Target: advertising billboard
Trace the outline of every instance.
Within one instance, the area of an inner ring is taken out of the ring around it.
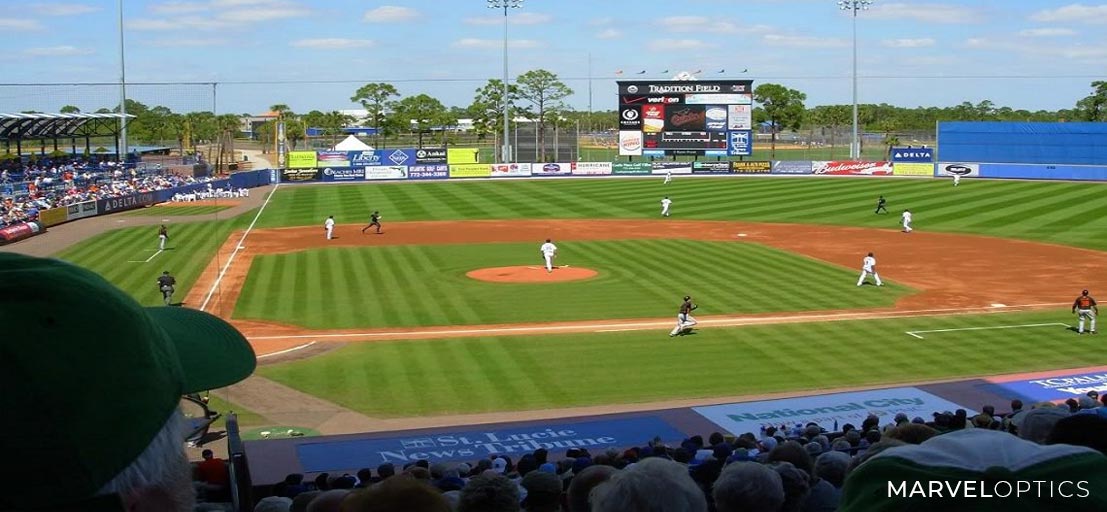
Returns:
[[[752,134],[748,140],[748,146],[733,151],[729,145],[728,132],[751,130],[752,81],[748,80],[730,81],[619,81],[618,86],[620,97],[620,155],[627,156],[647,155],[652,156],[681,155],[703,156],[748,155],[752,152]],[[625,140],[628,148],[622,147]]]
[[[349,152],[343,151],[318,151],[316,155],[316,167],[321,168],[339,168],[350,167]]]
[[[398,180],[407,179],[408,166],[399,166],[385,165],[383,166],[368,166],[364,168],[365,176],[366,180]]]
[[[660,175],[669,174],[693,174],[693,162],[651,162],[651,173]]]
[[[449,178],[456,178],[490,177],[491,173],[491,166],[487,164],[451,164],[449,167]]]
[[[893,147],[890,152],[891,162],[901,162],[928,163],[933,162],[934,153],[932,148],[928,148],[922,147],[918,148],[910,147]]]
[[[731,162],[725,161],[717,161],[713,162],[693,162],[692,172],[695,174],[729,174],[731,171]]]
[[[730,131],[726,133],[727,139],[727,144],[726,148],[729,156],[748,156],[752,154],[753,144],[753,136],[751,130],[740,130],[738,131]]]
[[[365,167],[354,167],[332,168],[323,168],[321,175],[321,179],[326,182],[343,181],[360,181],[365,179]]]
[[[423,148],[415,150],[415,156],[416,164],[443,164],[447,163],[447,150],[444,148]]]
[[[292,151],[288,153],[288,158],[287,167],[294,169],[311,169],[316,167],[317,156],[315,151]]]
[[[532,172],[532,164],[528,163],[508,163],[506,164],[493,164],[491,167],[491,177],[495,178],[500,177],[524,177],[531,176]]]
[[[575,167],[575,163],[553,163],[537,164],[537,163],[532,166],[532,176],[547,176],[570,175]]]
[[[408,167],[408,179],[413,180],[446,179],[450,177],[449,165],[443,164],[430,164],[428,165],[417,165]]]
[[[769,174],[772,170],[772,163],[768,161],[732,161],[732,172],[740,174]],[[809,165],[807,169],[811,169]]]
[[[937,176],[949,177],[955,175],[959,175],[962,177],[980,177],[980,165],[976,163],[966,163],[942,162],[937,165],[936,172]]]
[[[892,175],[892,165],[888,162],[882,161],[878,162],[856,161],[814,161],[812,164],[813,173],[823,175],[846,175],[869,176],[883,176]]]
[[[321,172],[321,169],[310,168],[312,169],[285,169],[281,170],[280,182],[298,182],[319,181]]]
[[[812,174],[813,172],[812,161],[774,161],[773,160],[771,174],[784,174],[788,175],[795,174]]]
[[[458,164],[475,164],[479,162],[479,149],[475,148],[450,148],[446,150],[447,154],[447,163],[451,165]]]
[[[892,166],[893,170],[893,175],[898,176],[934,176],[934,163],[897,162],[893,162]]]
[[[652,174],[652,165],[648,162],[616,162],[612,164],[612,174],[617,175],[637,175]]]
[[[572,171],[572,174],[577,175],[608,175],[612,174],[613,164],[610,162],[577,162],[575,167]]]

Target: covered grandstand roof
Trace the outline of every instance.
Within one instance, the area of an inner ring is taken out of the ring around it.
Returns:
[[[130,119],[136,117],[130,114],[108,113],[25,113],[14,114],[0,113],[0,140],[35,139],[60,139],[91,136],[117,135],[119,120],[125,118]]]

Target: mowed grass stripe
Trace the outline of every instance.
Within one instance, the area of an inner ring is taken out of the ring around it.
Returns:
[[[904,334],[910,330],[953,329],[1069,321],[1067,310],[970,316],[928,317],[699,329],[695,335],[669,339],[661,328],[656,332],[600,333],[536,337],[509,337],[356,344],[307,360],[259,368],[260,374],[367,414],[385,417],[547,408],[832,388],[1044,370],[1061,367],[1079,367],[1105,364],[1103,356],[1095,352],[1091,343],[1060,326],[926,333],[923,341]],[[449,400],[427,399],[399,400],[411,393],[411,387],[440,382],[457,386],[450,375],[481,376],[492,385],[467,388],[469,392],[444,394]],[[357,380],[336,381],[371,362],[378,375],[371,392],[361,392]],[[387,377],[411,365],[418,366],[422,384]],[[427,356],[436,353],[466,353],[453,364],[439,356]],[[612,364],[635,371],[611,371]],[[428,365],[426,357],[434,357],[435,365]]]
[[[230,205],[224,206],[208,205],[198,206],[156,206],[138,209],[123,215],[130,216],[163,216],[168,217],[181,216],[204,215],[213,214],[230,208]]]

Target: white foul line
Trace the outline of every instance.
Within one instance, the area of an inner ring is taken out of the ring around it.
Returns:
[[[273,188],[250,224],[240,239],[234,250],[223,267],[205,298],[199,309],[201,311],[205,310],[215,292],[237,254],[243,247],[243,243],[248,235],[254,227],[267,205],[279,187],[279,181]]]
[[[163,251],[164,250],[160,249],[144,261],[146,263],[150,262],[153,258],[162,253]]]
[[[494,327],[463,329],[444,328],[436,330],[347,333],[259,336],[247,336],[251,341],[297,339],[309,339],[374,338],[384,337],[399,338],[414,336],[438,336],[449,337],[459,334],[480,334],[491,336],[520,332],[533,333],[566,331],[575,332],[619,332],[649,330],[674,325],[672,320],[654,320],[656,321],[611,323],[605,324],[576,324],[521,327]],[[892,319],[918,316],[922,314],[963,313],[974,311],[988,311],[997,312],[1019,308],[1066,305],[1069,303],[1045,303],[1037,304],[1012,305],[1005,308],[984,307],[974,308],[954,308],[896,311],[890,311],[885,314],[863,311],[785,316],[706,319],[699,320],[700,326],[745,326],[781,322],[823,320],[830,321],[855,318],[870,319]]]
[[[293,347],[291,348],[279,351],[256,356],[257,359],[261,359],[265,358],[284,354],[307,348],[317,343],[316,341],[311,341],[311,342]]]
[[[955,328],[930,330],[908,331],[904,333],[920,339],[924,338],[917,333],[929,333],[942,332],[965,331],[1003,329],[1052,326],[1059,326],[1070,327],[1068,324],[1057,322],[1053,323],[1025,324],[1015,325],[977,327]]]

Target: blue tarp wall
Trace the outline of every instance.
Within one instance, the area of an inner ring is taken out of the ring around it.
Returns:
[[[938,151],[940,162],[974,162],[1042,164],[1107,165],[1107,123],[1081,122],[1059,123],[1003,122],[941,122],[938,131]]]

